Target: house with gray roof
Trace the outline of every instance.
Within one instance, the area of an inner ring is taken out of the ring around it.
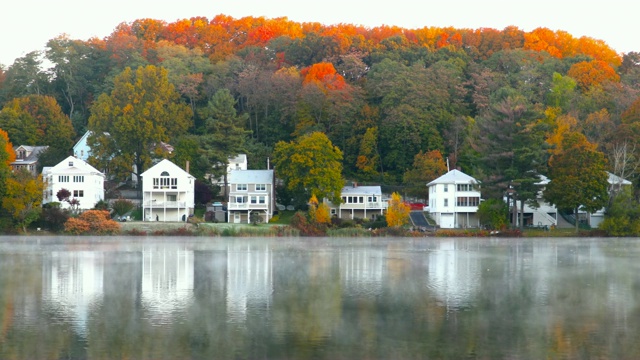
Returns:
[[[275,191],[274,170],[230,170],[228,177],[229,191],[227,207],[228,215],[227,221],[230,223],[251,223],[252,214],[260,217],[261,221],[266,223],[272,218],[275,205]]]
[[[38,161],[40,154],[44,151],[48,149],[48,146],[35,146],[21,145],[13,148],[16,155],[16,159],[10,165],[13,170],[23,169],[27,170],[35,176],[37,173],[37,169]]]
[[[350,186],[346,186],[341,189],[341,204],[335,204],[326,199],[324,200],[329,207],[331,215],[343,219],[353,219],[357,218],[374,220],[379,215],[383,215],[388,206],[388,202],[382,199],[382,192],[380,186],[360,186],[355,182]]]
[[[431,216],[441,228],[459,228],[480,227],[479,219],[477,212],[481,197],[478,181],[474,178],[461,171],[454,169],[427,184],[429,196],[429,212]]]
[[[166,159],[164,159],[141,174],[143,195],[142,203],[143,213],[143,221],[153,221],[170,222],[185,221],[194,213],[195,185],[195,177],[172,162]]]

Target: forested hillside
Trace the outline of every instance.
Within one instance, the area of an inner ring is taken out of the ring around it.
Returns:
[[[548,174],[554,156],[561,154],[566,134],[583,134],[578,142],[589,143],[605,155],[607,169],[633,181],[640,126],[640,53],[617,54],[602,41],[543,28],[527,32],[511,26],[502,30],[488,29],[365,27],[344,24],[332,26],[253,17],[235,19],[221,14],[212,19],[202,17],[168,23],[147,18],[120,25],[107,38],[84,41],[62,37],[49,40],[45,52],[33,52],[0,70],[0,128],[6,130],[13,144],[53,146],[44,159],[51,165],[70,152],[70,146],[88,129],[112,134],[111,138],[96,136],[91,140],[109,151],[96,153],[95,163],[114,167],[136,163],[143,172],[153,156],[163,156],[159,142],[171,143],[176,149],[171,155],[178,164],[190,160],[192,172],[201,179],[210,167],[233,153],[247,152],[251,168],[264,168],[278,141],[290,142],[303,135],[322,131],[343,153],[343,178],[403,187],[404,191],[426,198],[424,184],[446,170],[446,162],[484,181],[497,194],[511,184],[524,193],[527,180],[535,174]],[[153,96],[154,108],[136,108],[135,104]],[[130,122],[144,117],[144,126]]]

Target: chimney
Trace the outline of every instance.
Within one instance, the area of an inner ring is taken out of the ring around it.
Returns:
[[[354,181],[353,183],[352,181],[352,186],[353,188],[357,188],[358,185],[356,181]]]
[[[188,160],[186,162],[186,169],[185,169],[188,174],[189,172],[189,170],[190,164]]]

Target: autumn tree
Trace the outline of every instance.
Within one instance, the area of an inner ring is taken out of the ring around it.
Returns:
[[[609,236],[636,236],[640,235],[640,205],[633,194],[633,189],[630,187],[626,187],[615,194],[606,212],[604,221],[600,224],[599,228],[605,231]]]
[[[192,124],[192,110],[180,101],[180,96],[169,82],[166,69],[146,65],[134,71],[127,68],[115,78],[113,90],[108,94],[102,94],[92,106],[89,127],[93,134],[87,139],[92,151],[90,162],[101,169],[109,169],[123,180],[133,171],[137,179],[141,185],[141,175],[151,164],[153,158],[163,154],[162,143],[170,141],[186,131]]]
[[[0,198],[5,194],[6,185],[7,181],[11,175],[11,168],[10,164],[14,161],[16,157],[12,144],[9,140],[8,134],[4,130],[0,129]]]
[[[331,222],[330,210],[327,204],[323,202],[319,202],[318,198],[313,194],[309,201],[309,219],[311,223],[329,225]]]
[[[360,172],[362,176],[365,180],[375,178],[379,173],[378,169],[380,164],[380,156],[378,150],[378,127],[372,127],[367,129],[361,140],[359,154],[357,158],[356,167]]]
[[[278,142],[275,147],[273,160],[278,177],[283,180],[287,189],[295,193],[304,202],[313,195],[320,199],[327,198],[335,203],[340,203],[341,190],[344,183],[342,177],[342,163],[343,155],[341,150],[332,144],[326,135],[320,132],[315,132],[302,136],[291,142]]]
[[[56,100],[52,96],[34,95],[23,97],[15,98],[6,104],[0,113],[0,127],[8,133],[12,142],[17,145],[46,145],[65,153],[70,150],[73,145],[75,134],[71,121],[62,111]]]
[[[439,150],[432,150],[434,151],[424,152],[420,151],[414,158],[413,167],[404,173],[403,182],[410,194],[424,199],[428,199],[428,191],[426,184],[447,172],[447,166]]]
[[[41,211],[40,205],[42,201],[42,197],[44,186],[41,174],[34,178],[32,174],[25,169],[20,169],[13,172],[6,182],[5,196],[2,200],[2,208],[11,215],[16,226],[20,227],[26,234],[28,225],[38,219]]]
[[[401,197],[398,193],[394,192],[391,197],[386,214],[387,227],[398,227],[406,225],[409,221],[410,206],[403,202]]]
[[[600,210],[608,203],[608,175],[606,171],[606,160],[603,153],[597,151],[595,145],[588,142],[582,133],[571,132],[566,134],[562,142],[562,151],[554,156],[550,161],[549,183],[544,190],[544,197],[546,201],[555,205],[560,209],[572,209],[576,217],[576,232],[579,224],[578,212],[580,208],[590,213]]]

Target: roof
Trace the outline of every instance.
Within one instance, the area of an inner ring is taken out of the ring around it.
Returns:
[[[381,186],[346,186],[342,188],[341,194],[344,195],[381,195]]]
[[[86,162],[73,156],[69,156],[54,166],[52,167],[47,167],[43,168],[43,174],[95,174],[105,176],[102,173]]]
[[[478,183],[476,179],[456,169],[454,169],[441,176],[426,185],[429,186],[439,184],[474,184]]]
[[[27,151],[28,155],[25,158],[21,159],[15,158],[17,159],[11,163],[16,164],[33,163],[37,162],[39,157],[40,153],[47,149],[50,146],[35,146],[21,145],[13,148],[17,155],[19,154],[17,150],[21,148]]]
[[[228,182],[235,184],[269,184],[273,183],[273,170],[231,170],[228,177]]]
[[[188,177],[194,177],[174,163],[167,159],[163,159],[163,160],[159,162],[153,166],[142,173],[141,176],[142,177],[149,175],[152,176],[159,176],[163,171],[167,171],[171,176],[176,176],[176,172],[177,172]]]
[[[616,175],[612,173],[608,172],[608,183],[611,184],[627,185],[631,185],[632,184],[631,182]]]

